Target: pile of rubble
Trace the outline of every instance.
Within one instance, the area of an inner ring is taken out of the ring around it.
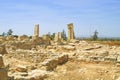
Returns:
[[[37,44],[30,42],[32,41],[10,41],[3,43],[4,44],[0,46],[0,54],[2,54],[0,57],[0,80],[7,80],[8,77],[9,79],[10,80],[42,80],[52,75],[53,75],[54,70],[58,67],[57,66],[65,64],[67,61],[72,60],[82,61],[91,62],[110,62],[116,64],[118,67],[120,64],[120,47],[118,46],[113,46],[105,45],[97,43],[89,43],[85,41],[82,41],[74,40],[68,43],[66,42],[64,42],[61,44],[56,44],[55,42],[51,42],[51,45],[45,44],[41,44],[35,45]],[[4,63],[3,65],[3,61],[4,59]],[[2,58],[3,56],[3,60]],[[5,63],[5,67],[4,65]]]

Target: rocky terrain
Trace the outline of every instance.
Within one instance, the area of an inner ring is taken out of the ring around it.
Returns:
[[[49,45],[47,42],[40,43],[38,44],[39,41],[35,41],[24,39],[26,40],[11,40],[13,39],[9,37],[9,39],[4,41],[4,39],[1,40],[0,51],[0,80],[120,80],[120,46],[116,46],[116,45],[111,46],[107,44],[103,44],[94,42],[81,41],[77,40],[73,40],[69,42],[64,41],[62,42],[57,42],[51,41]]]

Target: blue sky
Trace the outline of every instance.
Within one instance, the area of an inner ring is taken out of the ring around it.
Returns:
[[[40,26],[40,36],[49,32],[53,33],[56,32],[60,32],[64,29],[67,33],[67,24],[72,23],[74,24],[74,27],[75,35],[80,37],[81,36],[91,36],[96,29],[99,33],[99,36],[112,37],[120,37],[120,0],[0,0],[0,34],[2,34],[2,32],[7,32],[9,28],[10,30],[11,28],[14,32],[13,34],[21,35],[25,34],[29,35],[33,35],[34,26],[35,24],[39,24]]]

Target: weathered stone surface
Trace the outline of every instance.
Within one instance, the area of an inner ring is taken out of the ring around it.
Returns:
[[[0,68],[3,68],[4,66],[2,55],[0,53]]]
[[[118,61],[120,64],[120,55],[118,55],[117,59],[117,63]]]
[[[49,59],[45,60],[42,64],[44,66],[45,70],[49,71],[53,70],[57,67],[57,63],[58,64],[56,59],[54,57],[53,59]]]
[[[116,62],[117,60],[118,59],[114,56],[108,56],[104,58],[104,61],[109,61]]]
[[[39,24],[36,24],[34,30],[34,36],[39,37]]]
[[[92,61],[104,61],[104,57],[96,56],[91,56],[90,59]]]
[[[44,70],[39,70],[40,69],[33,70],[27,73],[23,72],[21,73],[21,72],[17,72],[12,74],[8,76],[10,76],[10,78],[12,78],[12,80],[44,80],[45,78],[47,78],[48,75],[50,74],[47,71],[44,71]],[[12,76],[14,77],[12,78]],[[10,80],[11,80],[11,79]]]
[[[89,50],[98,49],[102,47],[103,46],[97,46],[93,47],[89,47],[84,50]]]
[[[71,40],[75,38],[73,27],[73,26],[72,22],[71,24],[68,24],[68,40]]]
[[[48,76],[48,72],[47,71],[39,70],[33,70],[33,71],[26,73],[14,73],[13,76],[14,74],[14,79],[12,80],[43,80]],[[12,75],[11,74],[11,76],[12,76]],[[25,76],[24,77],[24,75],[25,75]]]
[[[3,54],[8,54],[6,50],[5,45],[0,45],[0,54],[5,55]]]
[[[62,40],[62,33],[60,32],[56,33],[55,32],[55,36],[54,41],[59,42],[63,41]]]
[[[46,69],[45,70],[49,71],[53,70],[58,66],[56,65],[61,65],[67,62],[68,60],[68,55],[66,54],[63,54],[59,55],[54,55],[56,56],[50,59],[45,60],[42,64],[44,67],[42,67]]]
[[[54,41],[58,41],[59,39],[58,35],[59,37],[58,33],[55,33],[55,36]]]
[[[100,56],[104,57],[109,55],[109,51],[100,51],[96,54],[99,56]]]
[[[47,46],[47,49],[53,49],[53,46]]]
[[[14,73],[9,73],[9,76],[24,76],[24,77],[28,76],[28,72],[16,72]]]
[[[28,50],[36,46],[35,45],[35,44],[31,43],[33,42],[26,41],[28,42],[20,41],[17,41],[13,42],[9,42],[6,44],[8,47],[12,47],[11,46],[16,48],[19,49],[24,49],[22,50],[26,49],[24,50],[28,49]]]
[[[74,72],[73,74],[78,72],[79,69],[84,66],[84,67],[89,67],[88,70],[87,70],[84,72],[88,71],[88,73],[95,70],[96,71],[95,67],[99,68],[96,70],[101,70],[104,72],[101,72],[97,75],[105,75],[101,73],[110,74],[115,71],[111,71],[107,72],[106,68],[100,66],[102,65],[99,64],[106,65],[104,62],[110,65],[107,65],[110,70],[112,68],[108,66],[110,66],[114,64],[112,67],[113,69],[114,67],[119,69],[120,65],[119,66],[120,60],[120,55],[119,50],[120,52],[120,47],[118,46],[113,47],[115,46],[104,45],[92,42],[86,41],[72,40],[69,42],[65,41],[65,43],[63,44],[58,44],[58,42],[52,41],[52,44],[50,45],[46,43],[49,43],[46,37],[43,39],[40,37],[35,36],[37,37],[32,41],[33,40],[23,41],[7,41],[4,43],[6,48],[8,52],[10,53],[3,56],[7,66],[6,67],[8,68],[11,78],[13,75],[14,79],[21,80],[42,80],[46,77],[46,73],[45,73],[40,70],[46,70],[44,71],[52,72],[54,75],[56,77],[60,75],[64,75],[61,73],[68,74]],[[0,58],[0,68],[4,70],[2,58]],[[1,51],[3,55],[6,52],[2,52],[3,49],[3,47],[0,47],[0,49]],[[119,74],[120,70],[116,70],[116,75]],[[93,67],[93,63],[97,65]],[[86,66],[83,65],[87,63],[88,65]],[[96,72],[92,74],[96,74]],[[82,71],[83,70],[79,71],[82,72]],[[89,65],[89,64],[90,64],[90,68]],[[62,80],[64,79],[59,79]],[[90,79],[93,80],[95,79]],[[57,75],[56,73],[57,71]]]
[[[72,51],[76,49],[74,48],[76,47],[68,45],[66,46],[61,47],[64,49],[62,50],[65,50]]]
[[[18,65],[17,64],[16,71],[21,72],[27,72],[27,70],[26,66]]]
[[[47,43],[50,42],[51,39],[50,38],[48,34],[44,35],[43,35],[42,39]]]
[[[6,40],[12,41],[13,39],[14,41],[14,36],[10,35],[11,36],[7,36]]]
[[[58,57],[58,62],[57,60],[58,64],[59,65],[63,64],[68,61],[68,55],[67,54],[63,54]]]
[[[45,79],[48,75],[47,71],[39,70],[34,70],[28,73],[31,78],[30,80],[44,80],[44,77]]]
[[[25,40],[28,41],[29,39],[29,37],[25,35],[21,35],[23,36],[18,36],[18,40],[21,41]]]

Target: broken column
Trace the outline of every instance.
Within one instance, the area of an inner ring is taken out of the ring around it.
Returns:
[[[58,32],[58,37],[61,41],[62,37],[62,33],[60,32]]]
[[[58,41],[58,33],[55,33],[55,39],[53,40]]]
[[[39,38],[39,24],[36,24],[34,28],[34,31],[33,40],[35,40]]]
[[[68,24],[68,41],[69,41],[75,38],[74,33],[74,29],[73,31],[74,26],[73,28],[73,23],[69,23],[71,24]]]
[[[34,36],[39,37],[39,24],[36,24],[34,30]]]
[[[61,41],[62,39],[62,33],[60,32],[56,33],[55,34],[55,41]]]

